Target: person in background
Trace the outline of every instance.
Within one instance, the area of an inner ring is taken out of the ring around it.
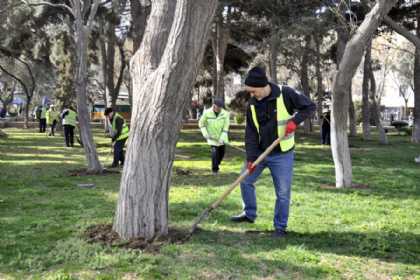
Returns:
[[[325,112],[322,116],[321,129],[321,144],[326,145],[330,145],[330,132],[331,128],[330,121],[330,110],[326,111]]]
[[[46,113],[46,122],[50,129],[48,136],[54,136],[55,134],[55,128],[57,124],[59,116],[59,114],[55,109],[54,105],[52,103],[49,107],[48,111]]]
[[[76,126],[77,117],[77,113],[74,111],[72,107],[70,107],[64,109],[61,114],[60,117],[62,120],[63,130],[64,128],[65,143],[66,147],[74,147],[74,130]]]
[[[47,123],[46,118],[46,113],[47,111],[46,106],[42,105],[38,108],[37,115],[37,116],[39,120],[39,131],[40,133],[44,133],[46,130]]]
[[[124,146],[126,141],[129,136],[129,128],[124,119],[121,115],[116,112],[114,112],[112,108],[106,108],[104,114],[106,118],[108,118],[109,122],[111,125],[111,136],[114,149],[114,156],[113,161],[111,167],[113,168],[118,167],[118,164],[123,167],[125,158],[124,153]]]
[[[219,166],[224,158],[225,150],[225,146],[228,142],[228,133],[230,122],[230,116],[229,112],[223,109],[224,105],[224,101],[219,98],[215,98],[212,107],[204,111],[199,121],[199,127],[202,133],[203,137],[207,140],[207,144],[211,146],[212,168],[213,174],[217,174],[219,170]]]

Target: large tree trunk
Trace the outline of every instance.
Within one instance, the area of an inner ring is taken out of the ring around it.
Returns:
[[[275,33],[271,35],[269,42],[270,51],[269,54],[270,54],[269,65],[270,74],[272,82],[276,84],[278,83],[277,74],[278,51],[278,43],[277,34],[274,30],[275,27],[273,27],[273,31],[271,32]]]
[[[182,115],[186,105],[190,99],[190,95],[202,58],[210,27],[217,5],[217,0],[156,0],[153,4],[150,18],[147,25],[143,43],[133,58],[131,63],[134,89],[134,104],[131,122],[131,129],[126,161],[121,181],[120,191],[114,225],[114,230],[124,239],[140,237],[150,240],[158,236],[166,235],[168,231],[168,197],[172,166],[174,157],[175,147],[182,124]],[[170,31],[169,34],[161,31]]]
[[[300,70],[301,68],[301,73],[300,75],[302,88],[304,95],[306,95],[309,99],[310,97],[310,93],[309,78],[308,74],[309,56],[309,52],[308,52],[310,41],[310,36],[306,35],[305,38],[304,47],[304,51],[302,56],[301,65]],[[304,134],[308,135],[311,131],[311,118],[304,120]]]
[[[362,93],[362,119],[363,135],[363,139],[365,140],[369,140],[370,138],[370,119],[369,96],[369,86],[370,76],[369,69],[371,65],[371,54],[372,42],[370,41],[367,45],[365,53],[364,63]]]
[[[347,115],[349,102],[348,91],[353,77],[357,68],[361,61],[366,44],[370,41],[374,33],[378,27],[384,15],[388,13],[397,0],[379,0],[366,17],[353,36],[347,44],[337,72],[334,80],[333,89],[333,100],[331,126],[331,147],[335,166],[336,184],[337,188],[352,186],[352,168],[350,152],[348,144],[347,127]]]
[[[316,54],[315,67],[317,83],[317,108],[318,120],[318,124],[321,125],[322,121],[322,104],[324,92],[323,91],[323,81],[321,67],[321,52],[320,48],[322,43],[322,38],[319,34],[315,34],[317,35],[314,35],[314,39],[316,47]]]
[[[213,57],[215,69],[214,85],[214,96],[218,98],[224,99],[224,64],[228,42],[230,37],[229,31],[224,23],[223,14],[223,10],[221,10],[217,17],[215,24],[215,30],[212,35],[212,43]]]
[[[88,173],[102,173],[102,167],[99,161],[97,154],[95,143],[94,143],[90,125],[90,118],[88,110],[87,95],[87,78],[88,68],[87,47],[89,35],[88,31],[81,21],[76,23],[75,33],[76,51],[76,61],[77,59],[76,67],[75,80],[77,100],[77,108],[81,139],[84,149],[88,165]]]

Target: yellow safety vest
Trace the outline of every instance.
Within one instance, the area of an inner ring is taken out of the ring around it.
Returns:
[[[223,109],[222,108],[221,112],[217,115],[217,117],[212,107],[206,110],[205,110],[202,116],[199,121],[199,127],[202,133],[205,138],[209,138],[207,141],[208,145],[216,146],[220,146],[219,139],[223,141],[223,143],[229,143],[228,134],[230,123],[230,119],[229,121],[230,116],[229,112]]]
[[[42,107],[40,117],[40,119],[45,119],[46,117],[46,112],[47,112],[46,108]]]
[[[288,112],[285,105],[282,95],[276,98],[277,119],[278,137],[280,138],[285,135],[286,127],[287,123],[292,116]],[[295,143],[294,137],[294,133],[291,133],[280,141],[280,147],[282,152],[286,152],[290,150],[294,147]],[[257,129],[259,135],[259,125],[256,112],[255,105],[250,105],[253,123]]]
[[[64,117],[63,121],[63,125],[69,125],[76,126],[76,121],[77,113],[72,110],[68,109],[68,111],[69,113]]]
[[[119,118],[123,119],[123,125],[120,136],[115,140],[117,141],[122,140],[128,138],[129,136],[129,129],[123,117],[117,113],[116,112],[113,118],[112,127],[113,132],[114,131],[116,131],[116,119]]]

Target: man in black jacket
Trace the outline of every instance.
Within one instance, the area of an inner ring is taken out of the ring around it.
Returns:
[[[127,139],[129,135],[129,129],[123,117],[117,113],[111,108],[107,108],[104,113],[104,114],[108,119],[110,123],[111,127],[110,133],[112,138],[112,142],[114,149],[114,155],[113,162],[111,167],[118,167],[119,162],[122,167],[124,163],[124,146]]]
[[[245,81],[246,89],[251,95],[247,111],[247,121],[245,137],[245,143],[247,158],[246,167],[250,174],[241,184],[241,192],[244,205],[242,214],[230,218],[235,222],[248,222],[253,223],[257,216],[257,209],[255,189],[254,183],[267,166],[270,170],[274,184],[276,196],[274,219],[273,223],[275,228],[274,237],[285,237],[288,219],[294,158],[294,133],[298,125],[311,116],[316,108],[315,104],[307,97],[286,86],[281,87],[269,82],[263,69],[259,67],[254,67],[249,72]],[[253,163],[257,157],[279,137],[283,138],[278,145],[257,167]]]

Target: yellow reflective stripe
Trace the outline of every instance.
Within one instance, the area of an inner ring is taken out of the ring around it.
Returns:
[[[287,123],[292,117],[288,112],[283,99],[282,95],[281,95],[277,98],[276,103],[277,113],[278,135],[279,137],[283,137],[282,141],[280,143],[280,147],[283,152],[284,152],[288,151],[294,147],[295,143],[294,138],[295,134],[293,133],[290,134],[286,136],[284,136],[286,131],[286,127]]]
[[[254,105],[252,105],[250,106],[251,110],[252,118],[253,122],[257,129],[258,134],[259,132],[259,125],[257,117],[256,110]]]

